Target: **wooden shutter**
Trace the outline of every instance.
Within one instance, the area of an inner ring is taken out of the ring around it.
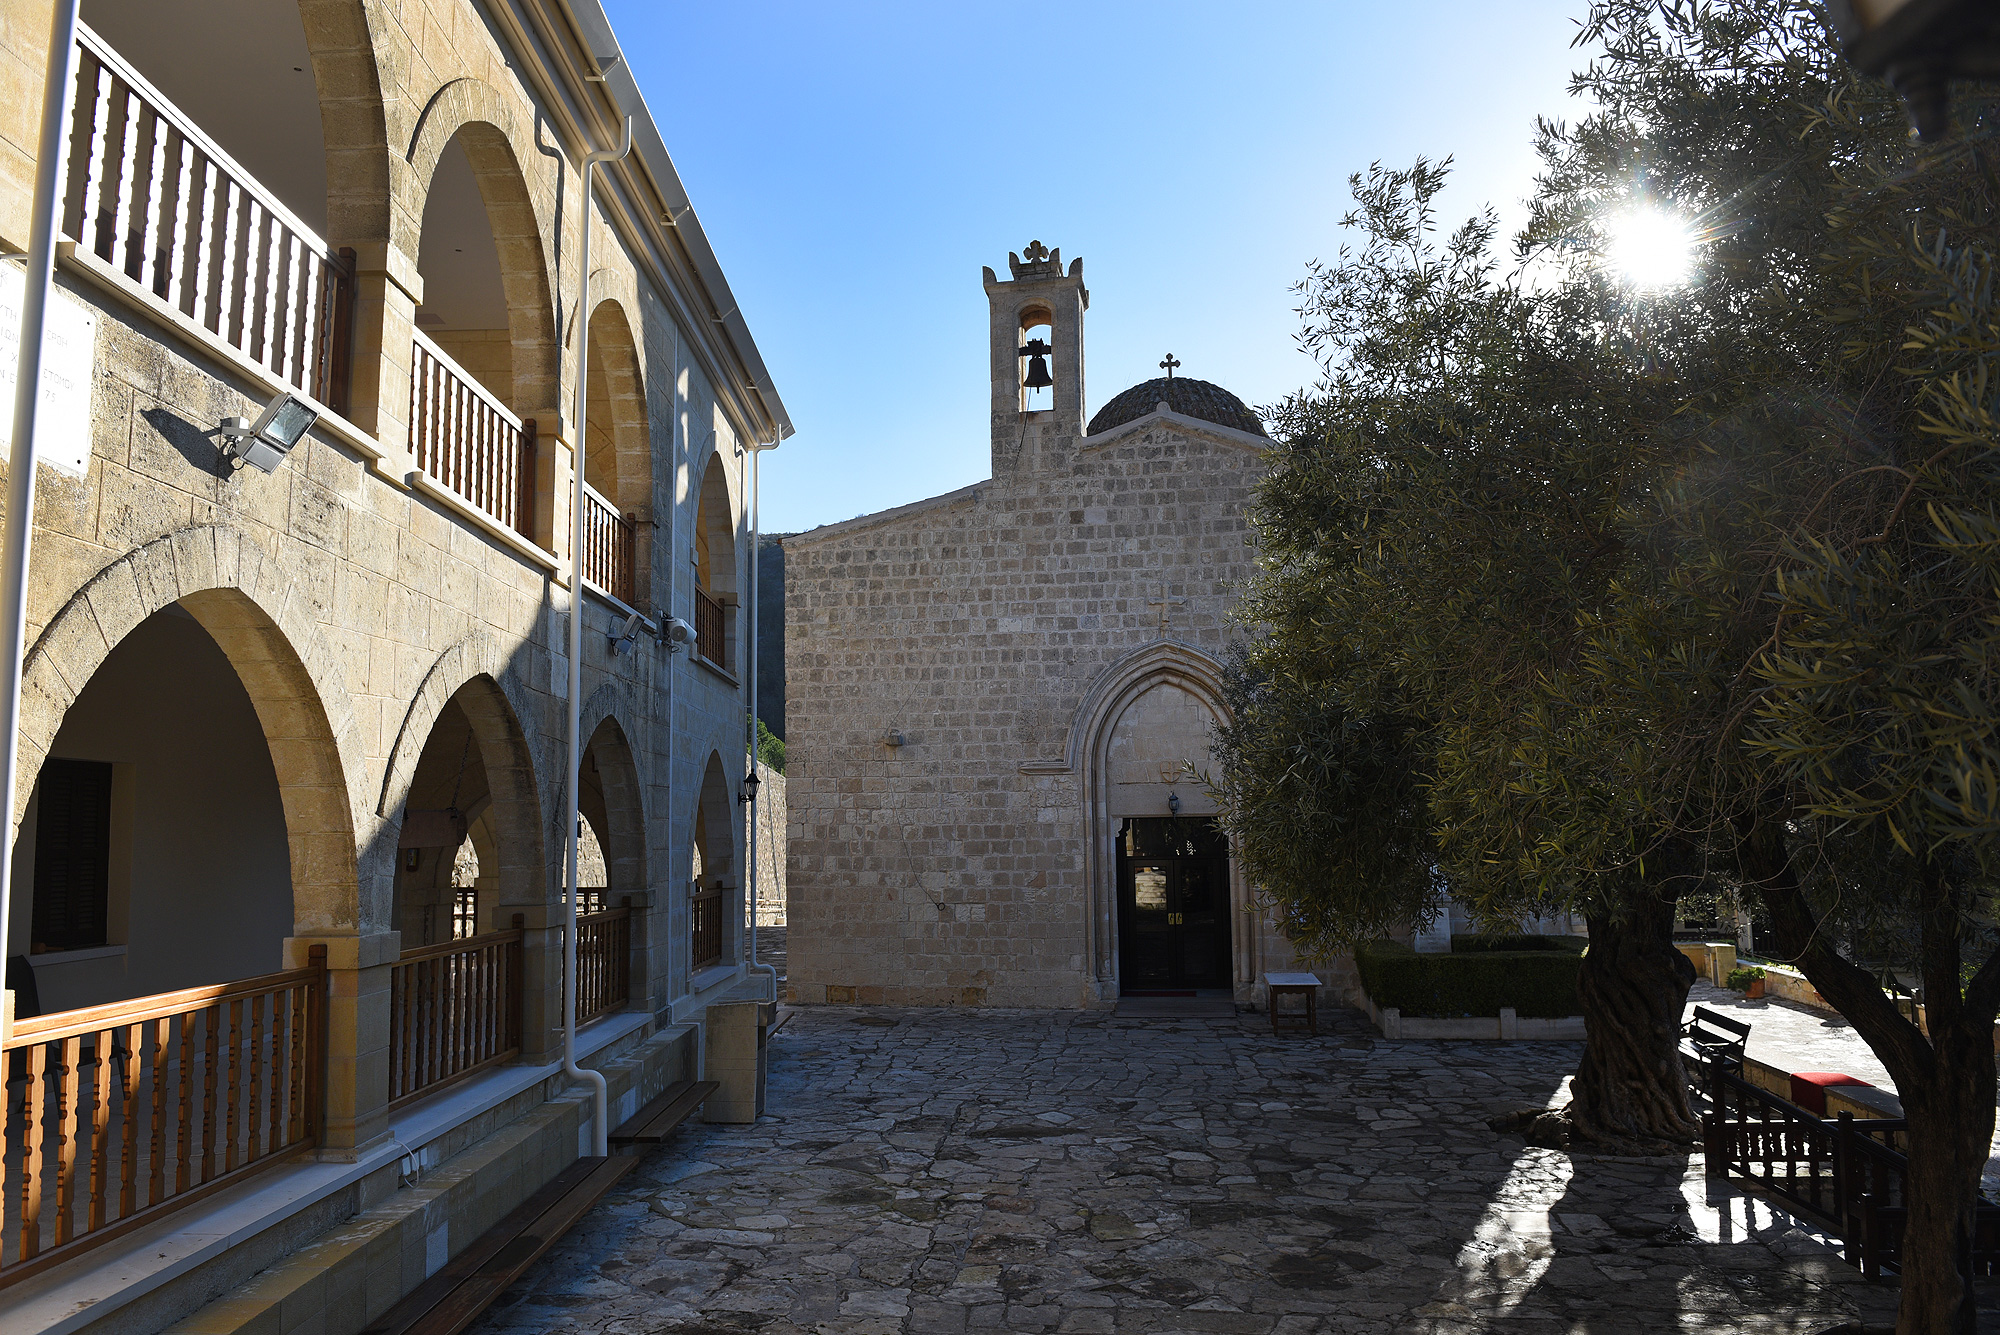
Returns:
[[[112,764],[100,762],[53,759],[45,760],[40,777],[33,890],[32,933],[36,946],[52,950],[71,950],[106,944]]]

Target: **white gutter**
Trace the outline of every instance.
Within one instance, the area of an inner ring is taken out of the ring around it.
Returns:
[[[568,1076],[588,1082],[593,1088],[593,1155],[608,1155],[608,1085],[602,1073],[577,1066],[575,1059],[577,1003],[580,812],[578,792],[582,754],[580,729],[582,634],[584,591],[581,561],[584,539],[589,294],[592,181],[596,165],[623,157],[632,147],[632,122],[628,116],[619,149],[586,153],[582,160],[582,233],[577,323],[581,325],[577,361],[571,514],[568,699],[567,866],[566,932],[564,953],[563,1070]]]
[[[37,465],[36,434],[47,307],[52,296],[56,235],[55,217],[63,164],[63,142],[70,112],[79,0],[56,0],[51,29],[24,288],[3,539],[0,548],[0,675],[0,740],[7,752],[0,773],[0,815],[11,835],[17,800],[20,709],[27,587]],[[0,947],[8,941],[13,840],[0,841]],[[0,1043],[11,1036],[14,1000],[9,992],[0,1006]]]

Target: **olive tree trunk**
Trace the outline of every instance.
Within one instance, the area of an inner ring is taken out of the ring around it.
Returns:
[[[1690,1109],[1686,1074],[1678,1051],[1686,997],[1697,975],[1692,962],[1673,945],[1674,902],[1640,888],[1610,912],[1587,914],[1590,942],[1579,976],[1579,995],[1587,1033],[1584,1052],[1574,1079],[1568,1117],[1573,1137],[1601,1147],[1655,1151],[1691,1144],[1700,1138],[1700,1124]]]
[[[1802,890],[1773,820],[1766,820],[1743,839],[1740,854],[1746,875],[1761,891],[1779,949],[1854,1027],[1892,1076],[1909,1125],[1905,1231],[1902,1239],[1898,1335],[1975,1335],[1977,1310],[1967,1276],[1978,1191],[1995,1121],[1993,1025],[2000,1008],[2000,953],[1987,954],[1970,984],[1960,988],[1961,949],[1972,929],[1970,894],[1945,882],[1935,865],[1924,865],[1925,897],[1919,924],[1928,1036],[1902,1014],[1870,973],[1839,953]]]

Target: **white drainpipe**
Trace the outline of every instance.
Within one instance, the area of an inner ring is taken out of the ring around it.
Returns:
[[[632,121],[627,116],[619,149],[586,153],[582,160],[582,237],[579,265],[578,353],[573,457],[571,542],[570,546],[571,602],[568,632],[568,736],[566,920],[567,928],[564,953],[563,1064],[564,1073],[591,1085],[593,1092],[593,1154],[600,1157],[608,1155],[608,1085],[602,1073],[578,1067],[575,1059],[577,1003],[578,945],[579,782],[582,753],[580,729],[582,634],[584,594],[581,554],[584,547],[585,478],[591,209],[593,176],[596,164],[620,159],[631,149]]]

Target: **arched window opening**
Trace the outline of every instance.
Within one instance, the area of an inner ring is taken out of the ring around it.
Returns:
[[[695,971],[722,963],[735,945],[731,928],[738,889],[735,864],[734,806],[719,755],[710,755],[695,817],[692,845],[690,939],[690,966]]]
[[[278,777],[257,711],[223,649],[190,614],[175,604],[146,619],[111,651],[67,712],[36,782],[13,852],[17,896],[9,927],[8,956],[25,960],[42,1014],[275,972],[294,919],[288,830]]]
[[[643,386],[630,328],[617,302],[599,302],[590,319],[585,464],[586,495],[584,577],[630,606],[649,599],[645,587],[648,562],[639,547],[640,518],[650,513],[652,463]]]
[[[323,237],[327,230],[327,172],[320,102],[308,42],[298,4],[265,0],[83,0],[81,19],[197,128],[308,227]]]
[[[481,890],[492,885],[490,845],[491,797],[484,759],[470,720],[455,697],[439,714],[418,762],[399,833],[394,919],[406,950],[476,933],[481,916]],[[473,838],[475,829],[482,828],[487,838]]]
[[[554,407],[554,350],[548,285],[536,215],[512,148],[497,127],[472,121],[457,130],[438,157],[426,195],[417,260],[424,298],[416,313],[410,413],[411,449],[424,473],[502,523],[530,537],[536,536],[534,414]]]
[[[1054,349],[1052,314],[1042,307],[1031,307],[1020,315],[1021,338],[1018,360],[1020,387],[1020,408],[1021,412],[1044,411],[1054,407],[1051,361]]]
[[[345,411],[354,278],[350,262],[326,241],[329,183],[325,134],[309,42],[298,5],[264,0],[88,0],[82,11],[60,227],[81,252],[122,274],[180,315],[297,390]]]
[[[461,134],[446,146],[438,162],[425,203],[418,262],[424,298],[416,313],[417,326],[503,403],[513,401],[513,370],[507,301],[497,248],[483,198]]]
[[[705,471],[697,508],[693,557],[696,588],[696,652],[711,663],[726,670],[733,667],[737,597],[737,574],[735,517],[725,474],[725,462],[719,453],[711,458]]]

